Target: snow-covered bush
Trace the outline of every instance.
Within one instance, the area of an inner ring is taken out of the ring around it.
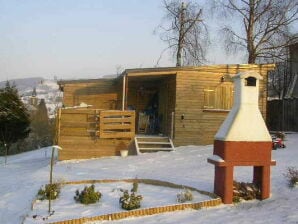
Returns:
[[[98,190],[96,193],[95,188],[95,187],[92,183],[92,185],[88,187],[86,186],[80,193],[79,190],[76,190],[75,194],[76,194],[74,197],[75,201],[79,202],[83,204],[92,204],[98,202],[102,196],[102,195]]]
[[[192,201],[193,200],[193,196],[192,192],[188,189],[183,188],[185,189],[181,192],[177,194],[177,200],[179,203],[183,203],[188,201]]]
[[[284,175],[286,178],[288,182],[290,187],[294,187],[298,185],[298,169],[297,169],[294,167],[289,167],[288,166],[287,171]]]
[[[119,202],[121,204],[121,208],[125,209],[126,210],[130,210],[137,209],[141,207],[141,202],[143,198],[142,195],[138,195],[136,194],[138,189],[138,183],[136,180],[133,184],[133,188],[131,190],[131,194],[129,194],[128,190],[124,190],[122,189],[119,191],[123,192],[123,195],[120,197]]]
[[[40,200],[50,199],[53,200],[59,197],[60,192],[61,188],[61,185],[58,183],[55,183],[51,184],[47,184],[43,187],[40,188],[38,192],[37,198]]]
[[[127,190],[124,190],[123,192],[123,196],[121,196],[119,201],[121,205],[121,209],[122,208],[126,210],[130,210],[137,209],[141,207],[141,200],[144,198],[140,195],[136,195],[135,192],[132,192],[130,195]]]

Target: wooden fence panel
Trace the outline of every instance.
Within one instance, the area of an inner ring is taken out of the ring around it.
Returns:
[[[133,138],[135,134],[135,112],[133,111],[101,111],[100,113],[99,126],[99,137],[102,138]]]
[[[285,99],[283,100],[276,100],[268,101],[268,113],[267,122],[269,130],[274,131],[298,131],[298,99]]]

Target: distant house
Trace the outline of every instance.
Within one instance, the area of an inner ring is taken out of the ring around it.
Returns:
[[[24,100],[25,105],[27,109],[30,114],[31,118],[32,118],[35,116],[37,109],[38,102],[39,98],[38,100],[36,93],[36,88],[33,88],[33,90],[31,94],[31,96],[29,96],[27,100]]]
[[[214,135],[226,116],[233,104],[233,85],[231,77],[242,71],[255,71],[260,73],[263,77],[260,87],[259,109],[266,120],[267,96],[267,73],[275,68],[273,64],[267,65],[219,65],[209,66],[131,69],[126,69],[118,78],[87,80],[68,80],[58,82],[60,89],[64,92],[63,107],[59,112],[57,127],[57,142],[63,149],[59,155],[59,159],[65,159],[84,158],[119,155],[119,151],[124,148],[130,148],[131,152],[135,151],[134,137],[139,135],[166,136],[172,140],[175,146],[190,145],[201,145],[212,144]]]

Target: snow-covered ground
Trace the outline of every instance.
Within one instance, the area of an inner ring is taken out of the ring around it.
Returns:
[[[178,148],[173,152],[161,152],[123,158],[114,157],[88,160],[57,162],[54,167],[54,179],[65,181],[97,179],[107,179],[140,178],[157,179],[190,186],[203,190],[213,192],[214,166],[207,163],[207,157],[212,155],[212,146],[187,146]],[[266,223],[274,224],[281,223],[298,223],[298,188],[289,188],[286,180],[283,175],[286,171],[287,167],[292,166],[298,168],[298,134],[288,134],[286,144],[287,148],[274,151],[272,156],[277,162],[277,166],[272,167],[271,186],[272,198],[262,201],[255,200],[234,205],[222,205],[217,207],[198,210],[191,210],[150,216],[139,218],[132,218],[116,221],[111,221],[107,223],[126,223],[130,224],[141,223],[162,223],[166,224],[175,223],[186,223],[190,224],[201,223],[225,223],[236,224]],[[0,193],[0,224],[14,224],[21,223],[27,215],[32,215],[31,204],[35,197],[39,188],[48,182],[49,174],[50,148],[46,148],[9,157],[7,166],[3,164],[4,159],[0,157]],[[252,176],[252,167],[236,167],[235,172],[235,180],[251,182]],[[153,197],[148,203],[155,203]],[[63,215],[63,210],[58,212]]]

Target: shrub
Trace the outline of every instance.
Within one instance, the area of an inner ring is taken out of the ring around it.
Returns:
[[[126,210],[130,210],[137,209],[141,207],[141,200],[144,198],[140,195],[136,195],[135,192],[132,192],[130,195],[127,190],[124,190],[123,192],[123,196],[121,196],[119,201],[121,205],[121,209],[122,208]]]
[[[297,169],[294,167],[289,167],[288,166],[287,171],[284,175],[288,181],[288,183],[290,187],[294,187],[298,185],[298,169]]]
[[[38,192],[38,199],[41,200],[49,199],[53,200],[57,198],[58,198],[59,194],[60,194],[61,186],[59,183],[54,183],[52,184],[46,184],[45,187],[40,188]]]
[[[181,193],[177,194],[177,200],[179,203],[183,203],[188,201],[192,201],[193,200],[193,196],[191,191],[188,189],[184,189]]]
[[[88,187],[86,185],[85,187],[80,193],[79,190],[76,190],[75,194],[76,194],[74,197],[75,201],[79,202],[83,204],[91,204],[95,203],[99,201],[102,195],[98,190],[96,193],[95,188],[95,187],[92,183],[92,185]]]
[[[133,184],[133,189],[132,187],[131,192],[133,193],[129,194],[128,190],[124,190],[122,189],[119,191],[123,192],[123,195],[120,197],[119,202],[121,204],[121,208],[126,210],[130,210],[137,209],[141,207],[141,202],[143,198],[141,195],[136,195],[136,194],[138,190],[138,183],[136,180]]]
[[[242,199],[238,196],[233,196],[233,203],[239,203],[241,200]]]

